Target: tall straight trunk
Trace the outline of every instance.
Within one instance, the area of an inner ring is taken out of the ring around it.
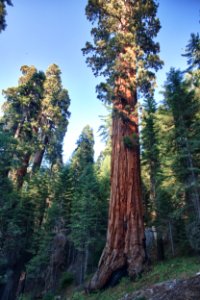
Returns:
[[[24,176],[26,175],[28,166],[29,164],[30,156],[31,155],[27,153],[23,156],[25,157],[22,159],[21,165],[17,170],[13,171],[12,169],[8,170],[7,176],[13,179],[16,184],[17,188],[19,189],[22,187],[23,183]],[[14,134],[14,138],[18,140],[19,144],[20,142],[20,137],[23,126],[25,120],[24,116],[23,119],[19,123],[16,129]],[[16,154],[14,154],[14,157],[17,158]]]
[[[45,150],[45,148],[44,148],[40,150],[39,150],[35,153],[33,162],[32,171],[33,173],[40,169],[40,168],[44,154]]]
[[[115,101],[114,106],[115,114],[112,125],[112,148],[111,171],[111,193],[109,211],[109,215],[106,244],[99,263],[97,272],[96,272],[89,285],[90,290],[100,289],[107,285],[112,278],[118,272],[122,274],[126,270],[129,276],[133,278],[142,272],[144,265],[145,258],[144,243],[144,234],[143,213],[141,191],[139,146],[134,139],[138,134],[138,119],[135,110],[135,106],[137,101],[136,96],[136,92],[133,94],[125,89],[123,100]],[[124,141],[128,136],[132,143],[132,147],[127,147]],[[127,104],[129,107],[129,111],[126,110]]]
[[[9,177],[14,181],[16,185],[18,190],[20,190],[22,188],[24,180],[25,175],[26,176],[29,163],[31,155],[30,153],[26,153],[23,158],[21,162],[21,166],[16,170],[10,170],[8,174],[8,178]]]
[[[14,138],[19,139],[25,120],[25,117],[23,117],[23,119],[19,122],[14,135]]]
[[[40,165],[41,166],[45,151],[46,147],[48,143],[48,136],[45,135],[45,136],[43,140],[43,144],[42,149],[38,150],[37,151],[34,156],[33,164],[32,169],[32,171],[33,173],[40,169]]]
[[[19,189],[21,189],[23,185],[24,179],[25,175],[26,177],[28,166],[29,166],[30,156],[31,156],[30,153],[26,153],[23,158],[21,167],[17,169],[16,174],[15,172],[14,178],[16,182],[18,190]]]

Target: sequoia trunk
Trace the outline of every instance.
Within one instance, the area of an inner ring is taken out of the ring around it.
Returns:
[[[28,166],[29,166],[30,156],[31,156],[30,153],[26,153],[24,157],[22,162],[22,166],[17,170],[16,174],[17,188],[20,189],[22,188],[24,180],[25,175],[26,177]]]
[[[111,195],[109,211],[109,215],[106,245],[102,254],[97,271],[91,281],[89,287],[90,290],[100,289],[107,285],[112,278],[113,274],[115,277],[118,271],[122,274],[125,270],[132,279],[143,271],[145,257],[144,244],[144,233],[143,214],[141,194],[140,166],[138,136],[138,119],[135,111],[136,97],[136,92],[133,97],[132,94],[126,92],[125,99],[114,102],[114,113],[112,127],[112,150],[111,173]],[[128,104],[129,111],[125,110]]]
[[[46,134],[43,139],[43,143],[42,148],[35,153],[33,162],[32,171],[33,173],[39,170],[42,163],[43,158],[45,153],[46,147],[49,141],[48,137]]]
[[[153,41],[161,27],[156,15],[158,6],[155,0],[147,1],[140,0],[136,1],[124,0],[97,1],[89,0],[86,9],[86,15],[93,25],[91,32],[93,39],[93,43],[88,42],[82,52],[87,55],[87,63],[92,69],[95,75],[105,75],[105,82],[97,86],[98,95],[100,99],[112,102],[114,110],[112,129],[111,187],[108,228],[106,245],[99,263],[98,269],[89,285],[89,289],[99,289],[114,281],[113,279],[127,272],[130,277],[134,277],[143,270],[145,257],[144,244],[144,233],[143,214],[141,194],[140,166],[138,136],[138,119],[136,110],[137,96],[137,89],[146,97],[154,91],[154,71],[163,65],[158,55],[159,44]]]
[[[24,181],[24,179],[27,174],[27,170],[28,168],[31,155],[30,153],[25,153],[24,157],[21,160],[21,165],[18,169],[13,171],[9,171],[8,175],[15,183],[18,190],[20,190],[22,188]]]

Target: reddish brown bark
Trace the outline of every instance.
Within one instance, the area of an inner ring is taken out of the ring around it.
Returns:
[[[102,254],[97,271],[93,277],[89,285],[89,289],[92,290],[103,288],[108,283],[112,276],[112,274],[118,270],[126,268],[128,275],[132,278],[141,273],[143,269],[145,260],[144,241],[144,235],[143,212],[141,194],[140,165],[139,152],[139,145],[135,141],[133,136],[138,135],[138,118],[135,112],[136,98],[136,93],[132,93],[121,86],[121,92],[123,92],[123,100],[115,101],[114,106],[116,112],[113,118],[112,131],[112,150],[111,173],[111,195],[109,211],[109,215],[106,245]],[[132,147],[125,145],[124,140],[125,137],[129,137],[130,142],[132,139]],[[129,111],[125,110],[128,104]]]
[[[20,189],[22,188],[24,180],[25,175],[26,177],[28,167],[29,165],[30,158],[31,156],[29,152],[25,153],[23,158],[21,158],[21,166],[16,170],[11,170],[8,172],[8,176],[15,182],[17,188]],[[20,137],[22,129],[24,122],[24,118],[18,125],[15,132],[14,136],[18,141],[20,144]]]
[[[32,168],[32,172],[35,172],[40,169],[40,165],[41,166],[45,151],[46,147],[48,143],[48,141],[49,141],[47,136],[45,136],[44,139],[42,149],[38,150],[37,151],[34,156],[33,164]]]
[[[21,189],[23,185],[24,179],[25,175],[26,177],[28,166],[29,166],[30,156],[31,156],[30,153],[26,153],[23,159],[22,164],[20,168],[18,168],[13,177],[14,177],[14,181],[16,182],[18,190],[19,189]]]
[[[16,170],[12,170],[8,172],[8,177],[12,179],[16,186],[19,191],[22,187],[24,182],[24,179],[27,174],[27,170],[29,165],[30,157],[31,157],[30,153],[26,153],[21,162],[21,166]]]
[[[45,150],[45,148],[44,148],[40,150],[38,150],[35,154],[33,162],[32,171],[33,172],[35,172],[40,169],[40,168],[43,158]]]

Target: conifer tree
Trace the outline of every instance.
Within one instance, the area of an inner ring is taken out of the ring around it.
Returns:
[[[196,69],[200,69],[200,38],[199,33],[196,34],[192,33],[188,44],[187,45],[185,50],[185,54],[182,55],[187,58],[187,62],[189,66],[188,72],[189,71]]]
[[[42,72],[38,72],[34,66],[23,66],[21,69],[23,76],[19,79],[19,83],[17,87],[7,89],[4,93],[6,100],[3,106],[4,114],[1,120],[0,137],[3,141],[0,151],[1,159],[0,169],[3,171],[0,177],[0,184],[3,188],[2,192],[3,196],[0,200],[2,207],[0,214],[3,232],[1,236],[0,265],[0,273],[4,281],[0,288],[0,295],[5,299],[15,300],[21,273],[26,271],[26,264],[34,255],[37,262],[41,262],[39,253],[44,249],[44,245],[48,246],[49,252],[53,251],[51,247],[54,225],[63,224],[62,227],[66,227],[62,220],[67,219],[69,224],[69,209],[65,210],[68,205],[66,203],[63,190],[60,189],[60,199],[58,196],[58,182],[61,181],[55,174],[54,170],[60,159],[62,151],[62,143],[67,127],[69,114],[68,110],[69,104],[69,99],[67,91],[62,88],[59,67],[53,64],[47,72],[46,75]],[[42,150],[40,162],[37,161],[37,174],[33,173],[22,189],[22,186],[30,164],[36,164],[35,156],[38,152],[40,155]],[[51,170],[42,169],[41,164],[44,154],[47,149],[49,156],[48,158],[51,165]],[[44,236],[43,249],[40,242]],[[16,183],[13,188],[12,181]],[[51,212],[56,211],[57,216]],[[44,142],[47,136],[47,143]]]
[[[68,109],[70,104],[70,100],[69,98],[68,91],[62,87],[61,78],[61,72],[59,68],[56,64],[51,64],[47,70],[45,75],[44,90],[43,98],[42,98],[40,110],[37,122],[37,128],[38,138],[37,136],[38,148],[34,155],[32,168],[33,172],[39,169],[46,150],[47,150],[47,155],[51,161],[51,165],[55,163],[57,158],[61,157],[62,151],[62,143],[67,129],[68,121],[70,114]]]
[[[139,155],[138,132],[137,99],[139,91],[146,94],[151,91],[155,76],[152,70],[157,70],[162,64],[158,55],[160,45],[152,40],[157,34],[160,28],[160,23],[156,16],[157,8],[155,1],[141,1],[119,0],[115,1],[89,0],[86,9],[86,15],[94,26],[91,32],[95,43],[87,43],[83,51],[87,56],[87,63],[92,69],[95,75],[105,75],[105,82],[97,86],[98,96],[101,100],[109,101],[113,106],[112,141],[111,186],[111,191],[107,240],[97,271],[90,283],[90,289],[96,289],[104,287],[113,274],[121,270],[126,270],[131,278],[142,272],[144,265],[144,236],[143,213],[141,195],[140,168]]]
[[[90,256],[90,249],[98,239],[98,220],[99,222],[98,214],[100,213],[98,207],[98,184],[94,170],[94,149],[93,151],[94,142],[93,131],[89,126],[85,126],[82,132],[77,143],[77,147],[72,158],[73,182],[74,180],[73,188],[74,192],[73,192],[71,212],[71,238],[78,252],[79,262],[79,272],[80,276],[78,280],[80,284],[83,282],[84,278],[87,273]]]
[[[13,88],[9,88],[3,92],[6,99],[4,106],[4,114],[3,121],[6,127],[13,135],[18,142],[18,147],[17,149],[19,154],[18,167],[16,171],[10,172],[19,189],[22,187],[28,168],[31,162],[33,173],[40,168],[44,155],[46,155],[51,165],[55,164],[58,158],[60,159],[62,155],[62,143],[67,129],[68,121],[70,114],[68,110],[70,102],[67,90],[62,87],[61,78],[61,72],[58,66],[54,64],[47,69],[46,74],[38,70],[33,66],[22,66],[21,69],[23,76],[20,77],[18,86]]]
[[[26,292],[31,288],[33,298],[39,292],[44,291],[53,293],[59,285],[60,276],[64,268],[67,267],[69,253],[69,249],[66,245],[68,239],[69,231],[70,216],[72,192],[71,187],[71,176],[69,166],[62,168],[54,166],[54,170],[45,169],[41,170],[32,176],[27,193],[34,206],[34,233],[32,237],[32,248],[31,250],[33,254],[31,260],[27,265],[26,288]]]
[[[141,134],[142,136],[142,162],[148,171],[149,177],[149,203],[147,210],[150,215],[149,218],[150,223],[156,219],[157,212],[155,211],[157,210],[159,179],[160,168],[159,155],[158,140],[156,124],[156,104],[154,98],[151,96],[146,99],[144,103],[144,109],[142,121],[143,126]]]
[[[6,14],[7,14],[6,9],[6,5],[8,5],[12,6],[12,4],[11,0],[1,0],[0,3],[0,32],[4,30],[5,30],[6,26],[7,26],[5,18]]]
[[[13,138],[11,133],[3,128],[4,127],[4,123],[3,120],[0,119],[0,175],[2,179],[3,180],[7,178],[8,173],[12,166],[12,161],[13,155],[16,149],[16,140]]]
[[[112,115],[111,111],[112,111],[111,107],[107,107],[109,114],[101,118],[103,122],[101,126],[99,128],[99,132],[102,139],[105,143],[105,147],[103,151],[100,154],[95,165],[96,165],[97,174],[98,174],[99,187],[102,200],[103,208],[102,214],[105,217],[101,219],[104,220],[106,227],[107,225],[107,208],[110,192],[110,188],[111,156],[111,138],[112,132],[111,134],[112,120]]]
[[[17,149],[19,156],[18,166],[15,171],[11,172],[11,175],[16,183],[16,184],[19,189],[22,187],[24,179],[27,173],[27,170],[37,137],[36,134],[36,128],[37,120],[41,105],[43,89],[44,76],[43,72],[38,72],[34,66],[22,66],[21,69],[23,76],[20,77],[18,86],[13,88],[9,88],[3,92],[7,102],[4,103],[4,118],[3,118],[5,127],[13,133],[14,138],[18,141],[18,145]]]
[[[199,189],[198,184],[198,179],[199,169],[194,158],[198,141],[194,142],[198,137],[198,132],[195,132],[194,127],[193,127],[196,120],[196,116],[199,111],[199,104],[196,100],[194,90],[190,89],[187,81],[183,79],[182,72],[172,69],[168,75],[165,85],[165,90],[164,94],[166,103],[171,112],[173,117],[174,131],[173,130],[174,138],[174,148],[176,152],[176,160],[173,167],[176,175],[180,182],[182,183],[185,195],[185,200],[188,206],[189,207],[193,206],[197,218],[199,219],[200,215]]]
[[[142,177],[144,186],[143,197],[145,212],[145,220],[147,226],[155,226],[157,234],[156,244],[157,248],[157,260],[163,260],[165,256],[165,251],[163,242],[163,238],[172,226],[173,214],[178,206],[172,200],[173,196],[178,202],[178,198],[173,195],[174,190],[172,184],[174,178],[171,173],[172,158],[171,141],[169,137],[168,131],[170,127],[170,123],[172,117],[168,110],[164,109],[162,105],[160,105],[157,110],[154,98],[151,96],[144,100],[144,109],[142,117],[142,129],[141,133],[142,153]],[[147,249],[147,257],[151,259],[151,249],[148,249],[148,243],[146,243]],[[170,237],[171,243],[174,241],[171,233]],[[146,233],[148,235],[148,227]]]

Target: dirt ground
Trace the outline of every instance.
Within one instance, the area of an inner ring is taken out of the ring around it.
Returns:
[[[172,280],[157,284],[143,290],[138,291],[131,294],[127,294],[122,298],[119,300],[200,300],[200,274],[199,274],[195,276],[187,279],[177,280]]]

